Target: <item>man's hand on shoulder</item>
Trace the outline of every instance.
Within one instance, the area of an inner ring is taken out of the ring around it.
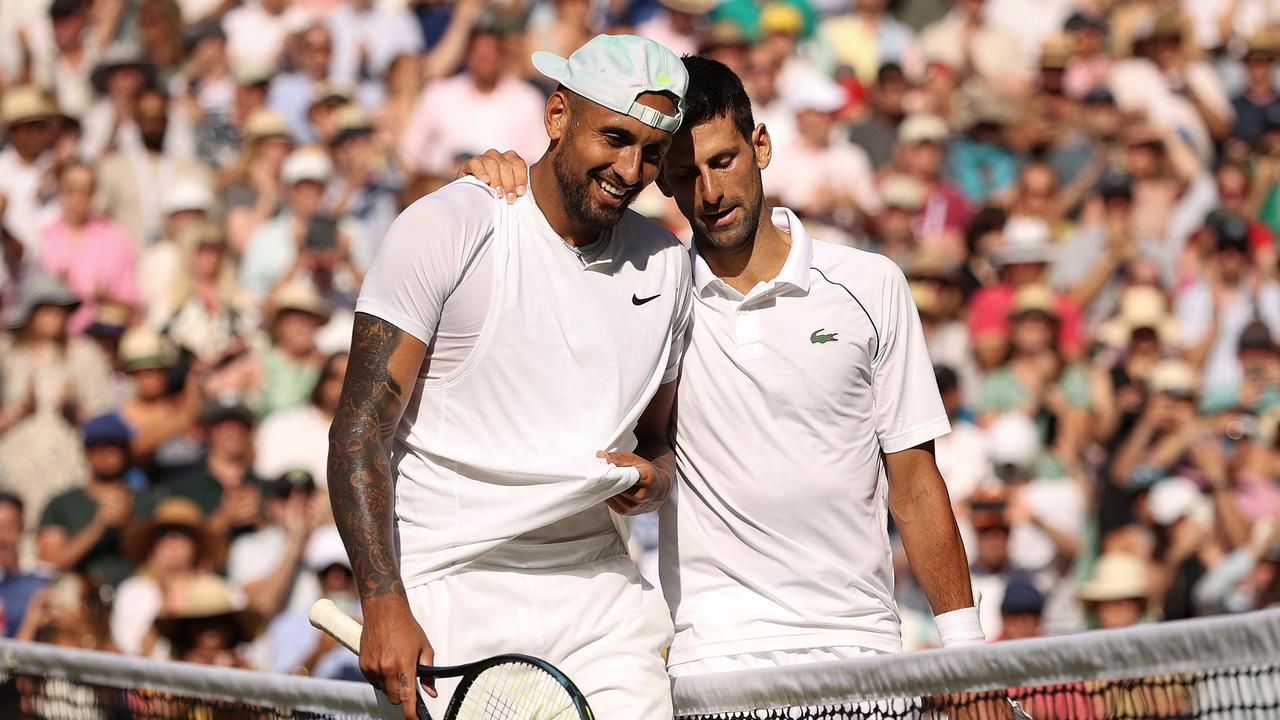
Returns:
[[[639,473],[639,479],[629,488],[607,500],[608,506],[618,514],[629,515],[637,515],[655,511],[663,504],[670,493],[672,485],[672,471],[633,453],[610,453],[601,451],[596,455],[619,467],[635,467]]]
[[[514,204],[517,198],[525,194],[528,182],[528,164],[522,157],[513,151],[500,152],[495,149],[489,149],[485,153],[471,157],[462,166],[459,173],[459,178],[469,175],[488,185],[500,194],[505,194],[508,204]]]

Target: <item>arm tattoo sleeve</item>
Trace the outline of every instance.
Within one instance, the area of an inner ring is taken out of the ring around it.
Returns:
[[[403,331],[380,319],[361,313],[356,315],[348,368],[338,408],[329,434],[328,480],[335,519],[350,558],[361,599],[404,593],[397,562],[394,541],[394,483],[391,470],[392,441],[405,403],[404,390],[392,375],[391,360],[403,338]]]

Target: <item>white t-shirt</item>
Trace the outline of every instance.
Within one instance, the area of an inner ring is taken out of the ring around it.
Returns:
[[[745,297],[715,277],[701,258],[694,257],[694,320],[678,397],[675,445],[680,483],[662,512],[662,584],[677,627],[668,662],[675,664],[715,656],[808,648],[852,646],[883,652],[901,652],[887,525],[887,485],[880,454],[902,451],[945,434],[950,428],[936,385],[917,312],[901,269],[884,256],[810,239],[792,211],[780,207],[773,212],[773,224],[790,231],[791,250],[776,280],[757,285]]]
[[[291,470],[302,469],[310,473],[319,488],[327,492],[327,479],[328,433],[332,419],[313,404],[307,404],[278,411],[265,418],[256,431],[254,469],[261,478],[273,479]]]
[[[516,539],[530,545],[572,544],[618,530],[626,534],[626,523],[611,516],[602,502],[635,482],[635,470],[614,468],[594,456],[597,451],[632,451],[636,445],[634,426],[660,385],[676,379],[690,312],[688,256],[674,236],[631,211],[586,252],[591,261],[584,261],[552,230],[531,191],[511,206],[470,178],[456,181],[411,205],[393,224],[365,280],[356,310],[381,318],[428,344],[428,357],[400,425],[394,462],[403,578],[409,588],[443,576]]]

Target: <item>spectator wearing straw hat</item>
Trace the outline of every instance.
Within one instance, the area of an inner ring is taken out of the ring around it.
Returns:
[[[0,438],[0,473],[28,502],[33,522],[49,497],[85,480],[85,465],[77,425],[110,409],[109,363],[92,340],[69,336],[66,330],[67,317],[80,302],[61,282],[37,271],[27,273],[17,289],[17,298],[6,314],[6,328],[12,334],[13,344],[0,355],[0,375],[3,379],[4,412],[0,422],[7,426]]]
[[[937,237],[949,232],[963,231],[970,219],[968,204],[959,190],[944,179],[943,171],[950,131],[946,121],[936,115],[924,113],[914,113],[906,117],[898,126],[895,154],[897,167],[926,187],[926,199],[920,214],[918,234],[925,238]]]
[[[146,467],[186,464],[199,457],[184,436],[196,425],[201,401],[197,380],[190,371],[183,377],[181,389],[174,391],[170,386],[170,374],[178,356],[168,339],[150,327],[136,327],[124,333],[119,345],[119,367],[128,377],[133,393],[120,406],[120,415],[132,431],[131,451],[134,459]]]
[[[349,217],[360,224],[361,236],[378,243],[398,214],[397,196],[404,182],[391,158],[381,151],[374,134],[374,126],[366,114],[356,105],[348,104],[339,109],[335,117],[335,134],[329,145],[335,170],[333,179],[327,187],[325,205],[334,216]]]
[[[171,497],[160,502],[145,518],[136,519],[125,528],[122,545],[125,555],[136,565],[137,571],[118,586],[111,615],[112,638],[124,653],[148,655],[160,659],[168,658],[169,648],[163,642],[156,648],[156,637],[150,633],[157,615],[165,605],[166,596],[174,592],[177,585],[203,572],[210,572],[222,555],[221,539],[207,530],[204,514],[196,504],[187,498]]]
[[[1013,217],[1006,222],[1003,232],[1003,246],[996,250],[994,260],[999,269],[999,282],[981,289],[971,297],[968,320],[976,357],[983,368],[991,368],[1000,362],[1007,350],[1010,337],[1010,309],[1015,294],[1022,287],[1044,283],[1047,279],[1047,269],[1054,257],[1051,228],[1040,218]],[[1052,303],[1058,322],[1055,342],[1065,359],[1078,360],[1084,352],[1084,337],[1079,309],[1066,294],[1054,293]]]
[[[1276,91],[1274,73],[1277,59],[1280,55],[1280,35],[1273,30],[1262,30],[1248,39],[1243,61],[1246,72],[1245,88],[1231,102],[1236,117],[1231,137],[1251,145],[1261,138],[1268,124],[1268,112],[1280,112],[1280,95]]]
[[[84,301],[68,319],[67,330],[74,335],[81,333],[91,325],[99,302],[110,299],[139,309],[141,302],[137,281],[138,248],[123,226],[93,212],[92,205],[96,183],[93,167],[79,161],[62,166],[57,179],[60,214],[41,231],[40,262],[47,272],[62,279]]]
[[[81,144],[81,155],[90,158],[100,158],[107,152],[123,145],[136,144],[139,140],[134,119],[134,103],[142,90],[155,84],[155,68],[138,47],[126,41],[117,41],[105,48],[91,74],[90,78],[98,98],[81,118],[85,131]]]
[[[0,98],[0,123],[8,137],[7,147],[0,151],[0,196],[3,200],[1,217],[8,232],[21,242],[27,254],[33,258],[38,256],[40,227],[44,219],[42,193],[51,185],[52,149],[54,145],[54,123],[59,111],[38,88],[29,85],[10,88]]]
[[[85,486],[67,491],[51,499],[43,509],[36,540],[38,558],[61,572],[79,572],[98,582],[116,586],[132,572],[132,565],[123,551],[122,533],[133,507],[134,493],[127,483],[126,476],[131,464],[129,449],[132,435],[118,415],[108,414],[93,419],[83,426],[83,454],[89,470],[89,480]]]
[[[280,114],[263,107],[247,113],[240,129],[239,156],[230,172],[231,177],[223,193],[222,202],[226,212],[226,226],[229,246],[234,253],[242,254],[248,245],[254,231],[275,216],[281,209],[287,189],[281,178],[282,166],[293,150],[293,141],[289,135],[286,121]]]
[[[1100,629],[1113,629],[1127,627],[1143,622],[1148,618],[1151,566],[1141,558],[1125,553],[1113,552],[1102,554],[1095,566],[1091,578],[1080,590],[1079,597],[1084,604],[1092,627]]]
[[[261,412],[263,416],[304,403],[319,377],[324,358],[316,344],[317,331],[328,322],[331,316],[330,307],[311,284],[291,283],[282,286],[273,293],[269,301],[270,311],[268,323],[271,345],[263,357],[265,379]]]
[[[253,665],[244,657],[242,646],[258,637],[263,630],[264,620],[261,613],[249,606],[243,593],[215,574],[202,574],[177,585],[164,608],[155,620],[155,631],[169,642],[173,659],[200,664],[252,669]]]

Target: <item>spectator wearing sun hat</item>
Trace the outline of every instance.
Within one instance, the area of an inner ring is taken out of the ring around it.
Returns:
[[[166,594],[177,584],[213,568],[223,554],[223,540],[208,531],[203,513],[192,500],[181,497],[171,497],[160,502],[146,517],[133,520],[125,530],[122,547],[126,555],[137,567],[136,572],[118,586],[110,621],[113,639],[122,651],[131,654],[145,654],[162,659],[169,657],[167,643],[151,648],[156,638],[147,636],[154,621],[164,606]]]
[[[135,460],[144,466],[182,464],[196,460],[199,456],[185,436],[196,424],[200,407],[200,398],[197,380],[188,374],[181,389],[175,392],[170,386],[172,369],[177,359],[177,351],[164,335],[148,327],[142,326],[129,329],[121,339],[118,351],[119,368],[128,377],[133,393],[121,403],[120,414],[132,430],[134,437],[131,448]]]
[[[261,613],[250,606],[243,592],[217,575],[206,573],[177,583],[165,607],[157,617],[154,626],[157,633],[169,642],[172,659],[201,664],[250,669],[254,667],[243,655],[243,646],[258,637],[264,629],[265,619]]]
[[[906,116],[898,126],[895,153],[897,167],[926,187],[925,203],[920,212],[918,233],[923,237],[930,238],[953,232],[961,232],[969,225],[970,215],[968,204],[961,193],[943,177],[944,164],[951,133],[946,121],[937,115],[926,113],[914,113]]]
[[[4,201],[2,220],[9,233],[20,241],[30,256],[36,257],[40,246],[39,231],[44,215],[40,189],[53,161],[50,151],[54,141],[54,122],[59,115],[58,110],[42,91],[30,84],[8,88],[0,98],[0,125],[9,140],[0,153],[0,196]]]
[[[316,332],[330,320],[332,310],[311,284],[304,283],[289,283],[277,289],[269,299],[268,331],[271,338],[271,346],[264,356],[265,376],[261,413],[265,416],[279,410],[296,406],[305,402],[319,377],[324,358],[316,344]]]
[[[163,229],[156,242],[144,248],[138,259],[138,280],[140,292],[150,311],[149,319],[154,322],[160,319],[159,315],[172,309],[171,287],[176,277],[186,269],[181,267],[182,253],[178,240],[185,227],[194,222],[209,219],[214,210],[214,197],[210,186],[198,177],[181,177],[164,189],[160,210],[163,218]]]
[[[1004,226],[1002,247],[997,250],[993,258],[999,269],[999,282],[980,289],[971,297],[968,322],[979,365],[989,368],[1000,361],[1006,350],[1010,331],[1010,311],[1015,293],[1022,287],[1047,282],[1047,269],[1054,257],[1051,229],[1042,219],[1027,217],[1012,217]],[[1068,360],[1080,359],[1084,350],[1084,337],[1080,311],[1067,295],[1057,292],[1053,296],[1053,311],[1057,319],[1057,346]]]

